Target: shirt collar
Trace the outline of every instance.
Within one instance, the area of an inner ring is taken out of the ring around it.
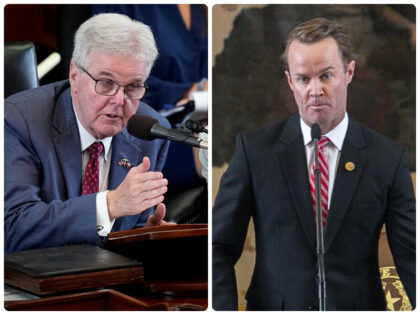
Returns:
[[[349,119],[348,118],[347,111],[342,121],[334,128],[324,135],[325,136],[329,138],[330,142],[332,142],[337,148],[340,152],[342,147],[347,130],[348,126]],[[300,118],[300,123],[302,134],[303,134],[304,144],[307,145],[312,141],[311,132],[311,128],[304,122],[302,118]]]
[[[109,152],[112,139],[112,137],[107,137],[103,139],[97,139],[90,134],[84,127],[81,123],[77,115],[77,113],[73,105],[73,109],[76,117],[81,143],[81,148],[82,152],[87,149],[90,145],[97,141],[101,141],[103,143],[104,149],[104,156],[106,162],[108,158],[108,152]]]

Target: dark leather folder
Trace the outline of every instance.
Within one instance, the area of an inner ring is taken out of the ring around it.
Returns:
[[[135,283],[143,281],[143,268],[141,263],[133,259],[96,247],[88,245],[70,245],[68,246],[31,250],[9,253],[5,254],[4,258],[5,274],[5,283],[40,295],[44,295],[67,291],[80,290],[90,288],[95,288],[120,284]]]

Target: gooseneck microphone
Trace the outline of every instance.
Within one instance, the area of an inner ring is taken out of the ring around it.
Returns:
[[[311,136],[312,140],[316,139],[319,140],[321,137],[321,131],[320,127],[318,123],[314,123],[311,128]]]
[[[323,230],[321,210],[321,193],[320,172],[318,158],[318,142],[321,137],[321,131],[320,127],[318,123],[314,123],[311,128],[311,136],[314,143],[314,158],[315,166],[314,171],[315,193],[315,201],[316,223],[317,248],[318,270],[318,286],[319,308],[320,311],[326,311],[326,286],[325,275],[324,252],[324,247]]]
[[[157,120],[149,116],[138,114],[134,114],[136,115],[131,116],[128,122],[127,127],[127,131],[132,135],[138,138],[145,140],[153,140],[157,138],[165,139],[178,142],[184,143],[188,145],[204,149],[208,149],[208,144],[201,139],[194,137],[192,133],[176,129],[167,128],[159,124]]]

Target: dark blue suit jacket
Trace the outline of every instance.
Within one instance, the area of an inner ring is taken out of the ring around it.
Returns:
[[[62,81],[31,90],[22,92],[14,95],[5,100],[5,124],[4,128],[5,146],[4,156],[5,162],[5,201],[4,212],[5,252],[36,248],[58,246],[77,243],[100,245],[96,224],[96,194],[81,196],[82,180],[82,163],[80,138],[76,119],[73,109],[68,81]],[[125,128],[121,133],[112,138],[112,154],[108,188],[115,189],[126,176],[128,169],[117,164],[121,159],[127,158],[133,166],[140,164],[144,156],[149,156],[151,163],[151,170],[161,170],[165,162],[169,142],[162,140],[146,141],[131,137]],[[114,224],[113,230],[123,230],[141,226],[153,211],[152,207],[139,215],[118,218]],[[154,117],[162,124],[169,127],[168,122],[145,103],[140,103],[138,113]]]
[[[256,262],[250,286],[246,296],[249,310],[305,310],[318,309],[316,232],[309,187],[309,181],[303,139],[299,124],[299,116],[295,115],[287,120],[261,129],[242,133],[237,138],[235,155],[222,179],[213,211],[213,307],[218,310],[237,310],[237,295],[234,266],[241,254],[250,217],[254,223],[256,242]],[[399,145],[350,119],[338,166],[324,235],[325,253],[327,310],[384,310],[386,306],[379,273],[378,260],[378,242],[382,226],[385,222],[389,243],[398,272],[413,306],[415,305],[415,208],[413,185],[407,165],[407,151]],[[345,163],[352,161],[356,166],[353,171],[346,170]]]

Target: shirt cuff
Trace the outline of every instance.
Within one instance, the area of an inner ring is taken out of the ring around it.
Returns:
[[[115,220],[110,221],[109,216],[106,196],[108,191],[103,191],[105,192],[101,192],[97,193],[96,198],[96,209],[97,227],[98,235],[101,236],[107,236],[109,232],[110,233]]]

